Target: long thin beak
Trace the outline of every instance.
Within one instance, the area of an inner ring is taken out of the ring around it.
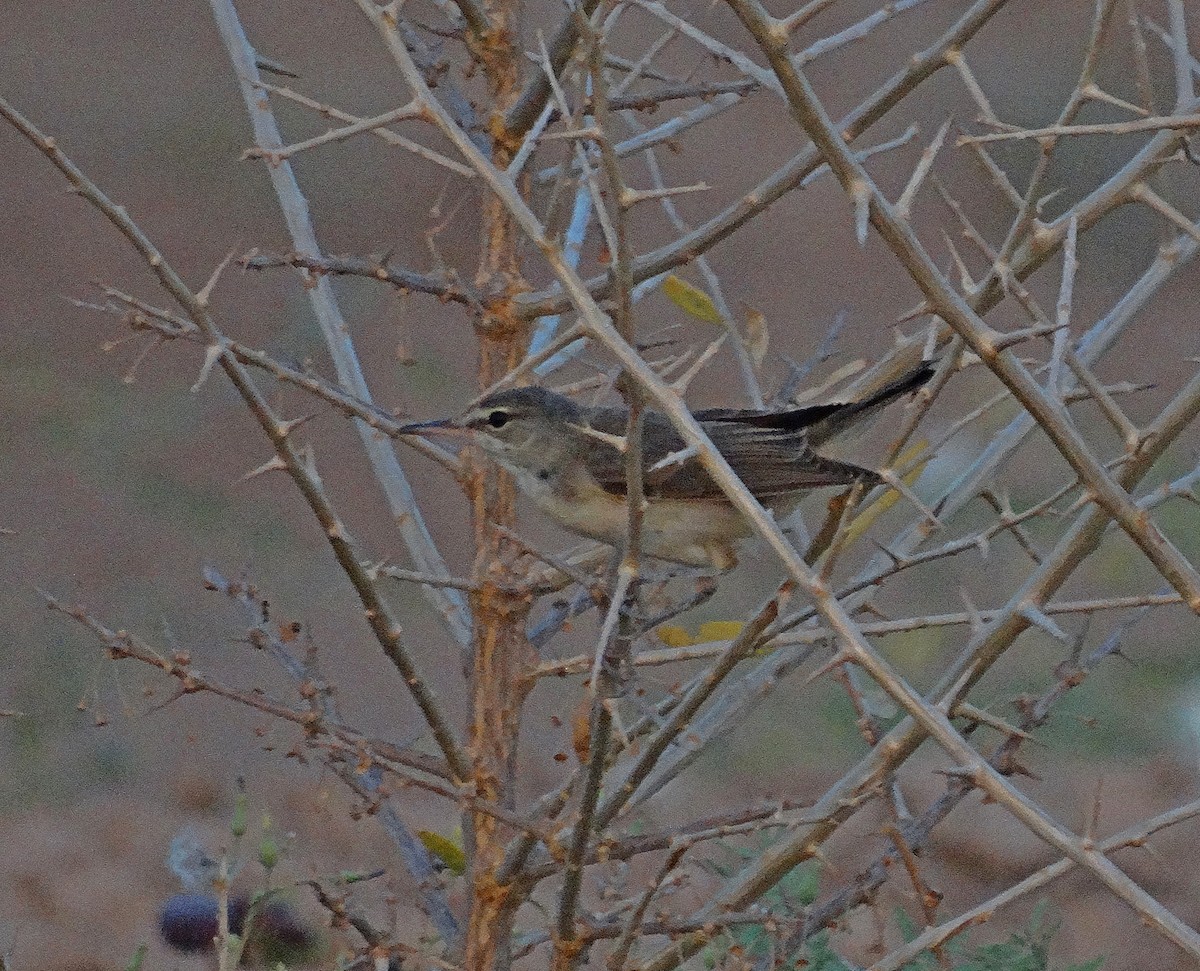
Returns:
[[[461,426],[453,419],[441,419],[410,424],[403,426],[397,430],[397,434],[425,437],[432,436],[470,437],[470,430]]]

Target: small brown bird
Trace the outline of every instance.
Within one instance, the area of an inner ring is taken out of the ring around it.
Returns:
[[[414,435],[454,434],[468,437],[514,476],[518,488],[555,522],[572,532],[613,545],[622,543],[627,529],[626,482],[621,437],[626,430],[627,412],[619,407],[587,407],[546,389],[534,386],[504,390],[487,397],[461,417],[408,425],[401,432]],[[860,401],[827,403],[782,412],[709,408],[693,415],[754,497],[779,517],[789,514],[805,492],[821,487],[861,482],[870,487],[882,480],[873,470],[820,455],[816,447],[859,423],[894,400],[923,386],[934,373],[931,364],[924,365]],[[728,569],[736,564],[735,543],[751,534],[747,525],[665,416],[647,410],[643,425],[644,487],[646,502],[641,551],[651,556],[684,565]]]

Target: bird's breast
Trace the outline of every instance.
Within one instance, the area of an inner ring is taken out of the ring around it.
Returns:
[[[608,542],[618,542],[625,532],[627,519],[626,505],[623,499],[609,494],[593,481],[579,476],[561,476],[539,475],[537,471],[523,471],[518,477],[518,486],[544,513],[568,530]]]
[[[656,498],[648,502],[643,519],[642,551],[650,556],[693,566],[726,568],[734,563],[733,544],[750,533],[742,516],[726,501]],[[588,476],[544,478],[535,472],[523,471],[518,477],[518,486],[545,514],[569,531],[618,546],[624,541],[629,526],[626,499],[607,492]]]

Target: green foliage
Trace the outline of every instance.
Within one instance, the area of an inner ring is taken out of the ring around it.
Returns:
[[[1004,941],[972,947],[964,935],[956,938],[944,948],[954,971],[1098,971],[1105,960],[1101,956],[1082,963],[1063,967],[1050,964],[1049,953],[1052,939],[1059,929],[1060,923],[1046,919],[1047,905],[1043,900],[1035,909],[1027,928],[1011,935]],[[904,971],[939,971],[943,964],[932,953],[926,953],[904,966]],[[921,932],[904,911],[896,910],[894,918],[905,941],[912,941]]]
[[[795,867],[760,900],[770,914],[762,923],[735,925],[710,942],[700,956],[707,971],[738,968],[768,954],[778,954],[780,925],[794,926],[803,919],[805,910],[819,894],[820,865],[812,861]],[[999,942],[973,946],[965,934],[957,936],[942,949],[952,971],[1099,971],[1105,961],[1102,956],[1068,966],[1050,964],[1050,945],[1061,924],[1047,919],[1045,901],[1036,907],[1027,927]],[[810,937],[801,951],[775,966],[800,971],[851,971],[851,967],[835,952],[828,930],[821,930]],[[902,971],[941,971],[946,966],[937,955],[926,952],[904,966]],[[921,932],[906,912],[897,908],[892,917],[904,942],[912,942]],[[759,857],[761,849],[740,848],[733,851],[741,858]],[[709,866],[725,876],[728,868],[716,863]]]
[[[829,942],[829,935],[828,931],[822,931],[811,938],[807,944],[805,958],[796,961],[794,967],[804,967],[807,971],[849,971],[848,967],[834,951]]]
[[[788,920],[793,920],[816,899],[819,892],[820,866],[815,860],[797,865],[761,897],[760,902],[772,914]],[[756,958],[769,953],[772,945],[772,935],[765,920],[763,924],[748,924],[732,927],[723,935],[715,939],[703,953],[703,960],[707,968],[712,969],[723,966],[731,955],[737,954],[743,957]],[[742,847],[732,851],[743,860],[757,858],[772,841],[764,836],[761,847],[755,848]],[[730,870],[717,862],[708,865],[723,876],[730,876]],[[840,967],[840,963],[824,966],[830,971]]]
[[[241,788],[235,799],[234,809],[230,824],[230,830],[233,837],[238,840],[246,834],[248,824],[247,820],[248,812],[248,797],[245,791]]]
[[[142,971],[149,946],[143,943],[140,944],[126,967],[126,971]]]
[[[266,870],[271,870],[278,864],[280,853],[280,848],[278,842],[272,837],[268,836],[264,836],[259,845],[259,861],[261,866]]]
[[[462,844],[462,837],[461,832],[455,832],[450,838],[435,832],[427,830],[418,830],[416,835],[429,853],[438,861],[456,875],[463,875],[466,871],[466,857]]]

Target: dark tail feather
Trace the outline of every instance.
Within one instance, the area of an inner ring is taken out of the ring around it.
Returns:
[[[865,399],[845,404],[812,425],[808,433],[809,440],[814,444],[819,444],[838,434],[899,398],[917,390],[926,384],[936,372],[932,362],[923,362],[919,367],[883,387]]]
[[[792,432],[807,431],[810,442],[818,444],[841,432],[850,424],[885,406],[893,400],[921,387],[931,378],[935,370],[931,363],[926,362],[908,374],[885,386],[867,398],[856,402],[837,402],[815,405],[779,412],[761,412],[749,410],[720,408],[697,411],[693,417],[702,422],[728,422],[760,428]]]

